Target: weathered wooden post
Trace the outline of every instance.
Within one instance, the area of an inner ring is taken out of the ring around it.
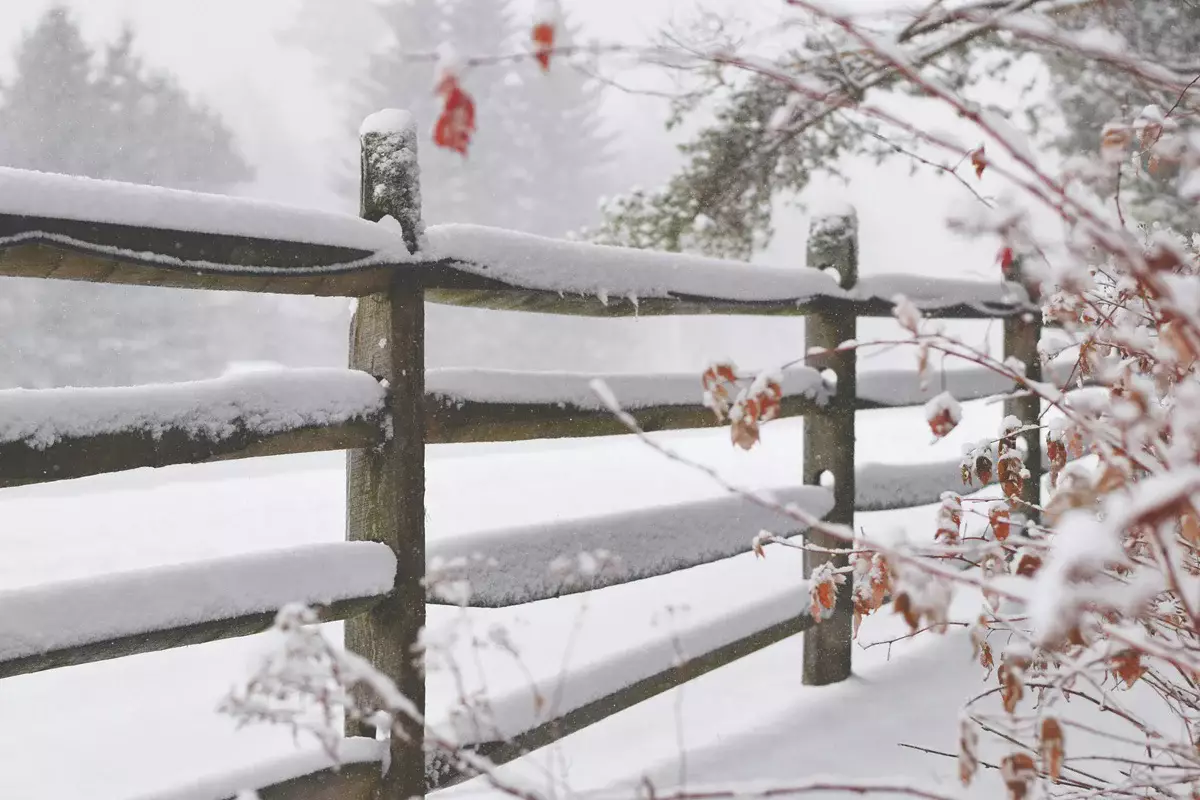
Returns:
[[[1042,319],[1040,311],[1034,310],[1009,317],[1004,320],[1004,355],[1006,359],[1014,358],[1025,365],[1027,378],[1037,381],[1042,379],[1041,359],[1038,350],[1042,329]],[[1025,467],[1029,474],[1022,487],[1021,500],[1033,506],[1039,506],[1041,501],[1040,489],[1043,472],[1041,437],[1037,430],[1029,430],[1021,435],[1026,445]],[[1039,421],[1041,413],[1040,399],[1034,395],[1004,400],[1004,416],[1014,416],[1025,425],[1035,425]],[[1013,263],[1012,280],[1024,283],[1020,260]],[[1023,513],[1031,520],[1036,520],[1039,516],[1036,509],[1027,505],[1021,509],[1013,508]],[[1036,303],[1038,299],[1032,289],[1031,297]]]
[[[347,540],[384,542],[395,551],[398,567],[392,594],[369,613],[346,622],[346,645],[388,676],[419,709],[424,710],[424,675],[416,645],[425,621],[423,578],[425,569],[424,504],[425,485],[423,407],[424,385],[424,308],[422,288],[400,270],[386,292],[360,298],[352,321],[349,365],[388,382],[391,430],[388,442],[376,448],[348,452],[347,499]],[[401,224],[408,249],[414,253],[422,236],[416,126],[407,111],[383,111],[367,119],[361,130],[361,217],[375,221],[389,215]],[[424,795],[423,725],[406,725],[407,739],[392,736],[390,764],[379,797],[404,798]],[[362,725],[346,734],[376,736],[373,727]]]
[[[856,353],[852,350],[809,357],[808,364],[816,369],[833,371],[837,381],[836,396],[824,412],[804,417],[804,482],[819,485],[825,472],[833,478],[835,503],[826,520],[853,527],[854,520],[855,484]],[[851,671],[852,601],[848,584],[840,588],[838,602],[833,616],[804,632],[803,681],[809,685],[824,685],[847,679]],[[815,219],[811,227],[808,245],[808,267],[818,269],[833,268],[838,272],[842,289],[851,289],[857,281],[857,217],[852,209],[844,213]],[[806,351],[812,347],[831,348],[856,337],[857,315],[852,311],[834,309],[809,313],[806,319]],[[807,551],[804,557],[806,576],[822,563],[832,560],[837,568],[848,563],[848,558]],[[847,543],[829,536],[813,533],[806,538],[810,544],[831,548],[845,548]]]

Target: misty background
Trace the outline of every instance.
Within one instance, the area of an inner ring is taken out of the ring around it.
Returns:
[[[347,213],[357,212],[357,124],[380,107],[408,108],[422,125],[422,189],[426,222],[471,222],[560,237],[597,222],[600,198],[663,182],[680,163],[674,147],[689,131],[666,132],[667,100],[629,88],[663,88],[651,74],[617,67],[604,81],[562,62],[545,75],[532,63],[471,70],[464,79],[479,108],[479,131],[468,159],[434,148],[427,133],[436,113],[431,63],[404,58],[452,40],[460,54],[510,51],[528,38],[528,2],[495,0],[83,0],[71,3],[7,0],[0,9],[0,164],[252,197]],[[110,385],[216,377],[236,362],[271,361],[293,366],[344,365],[349,317],[348,301],[0,279],[0,383],[6,386]],[[617,371],[696,369],[715,358],[732,356],[745,366],[766,366],[795,356],[802,346],[803,321],[731,318],[595,320],[430,306],[427,351],[428,365]],[[994,254],[986,244],[958,241],[945,232],[942,220],[964,190],[899,164],[844,164],[847,182],[816,180],[803,199],[817,206],[829,200],[854,202],[860,214],[862,272],[908,272],[989,278]],[[693,3],[563,0],[571,39],[643,42],[682,17]],[[755,259],[779,265],[804,265],[806,213],[780,202],[775,242]]]

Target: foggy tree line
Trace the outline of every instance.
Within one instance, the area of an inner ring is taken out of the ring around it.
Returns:
[[[245,193],[256,177],[225,122],[169,73],[150,65],[140,56],[136,31],[128,26],[112,40],[95,45],[86,40],[69,9],[56,5],[47,10],[18,43],[11,80],[0,85],[0,165],[220,193]],[[0,296],[0,386],[113,385],[214,376],[232,360],[275,360],[296,363],[324,362],[344,350],[345,321],[267,297],[5,278]],[[478,70],[470,75],[471,88],[481,99],[481,133],[468,161],[427,144],[421,151],[426,218],[431,222],[475,222],[558,236],[589,223],[596,212],[596,198],[607,189],[605,170],[610,139],[600,122],[600,85],[574,70],[550,76],[523,65],[506,70]],[[504,3],[490,0],[393,0],[370,7],[386,35],[361,69],[334,88],[339,95],[348,135],[365,115],[381,107],[408,107],[428,125],[433,119],[433,64],[406,58],[451,39],[483,52],[499,52],[516,45],[522,31]],[[357,169],[349,146],[344,161],[332,156],[329,180],[350,203],[357,193]],[[297,26],[319,18],[314,5],[298,13]],[[256,336],[244,335],[251,318]],[[312,352],[299,352],[299,340]]]

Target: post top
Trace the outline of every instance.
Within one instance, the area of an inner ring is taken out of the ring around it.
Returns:
[[[400,133],[415,131],[416,124],[413,115],[406,110],[394,109],[384,109],[370,115],[364,119],[359,131],[360,137],[369,134],[379,134]]]

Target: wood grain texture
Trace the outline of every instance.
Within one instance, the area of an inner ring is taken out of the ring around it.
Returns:
[[[1043,373],[1038,347],[1042,332],[1041,311],[1036,311],[1004,320],[1004,355],[1006,359],[1014,358],[1026,365],[1026,377],[1035,381],[1042,381]],[[1013,507],[1015,511],[1035,521],[1041,517],[1037,509],[1041,506],[1041,480],[1044,473],[1044,460],[1039,430],[1035,429],[1020,434],[1026,445],[1024,457],[1025,468],[1029,473],[1023,484],[1021,494],[1022,507]],[[1041,420],[1041,398],[1030,395],[1004,400],[1004,416],[1014,416],[1025,425],[1035,424]],[[1016,273],[1020,276],[1020,262],[1015,265]]]
[[[376,418],[323,427],[303,427],[272,434],[260,434],[243,427],[230,435],[217,439],[196,436],[186,430],[172,429],[161,432],[137,430],[75,438],[64,438],[44,448],[34,448],[23,442],[0,443],[0,488],[72,479],[148,467],[152,468],[244,458],[367,447],[378,444],[384,437],[380,419]]]
[[[821,485],[823,473],[833,474],[835,506],[825,518],[826,522],[853,527],[855,506],[856,390],[856,350],[808,357],[808,365],[817,369],[832,370],[836,374],[837,392],[823,416],[805,416],[803,466],[805,484]],[[833,616],[805,632],[803,656],[803,680],[806,685],[825,685],[847,679],[851,670],[852,607],[850,575],[839,589]],[[857,220],[852,214],[835,223],[815,219],[809,239],[808,261],[809,267],[837,269],[842,289],[851,289],[857,281]],[[830,349],[856,337],[857,316],[853,313],[821,311],[810,315],[805,322],[805,354],[815,347]],[[821,564],[829,562],[837,569],[848,565],[847,557],[804,551],[804,569],[806,578]],[[845,548],[845,542],[827,534],[812,531],[805,537],[809,544],[826,548]]]
[[[338,770],[327,769],[257,789],[258,800],[369,800],[377,796],[381,786],[383,770],[380,762],[342,764]],[[232,796],[224,800],[237,800]]]
[[[390,547],[398,559],[395,583],[387,598],[365,615],[346,623],[345,646],[368,660],[370,664],[393,681],[403,694],[423,713],[426,704],[422,659],[417,646],[425,620],[425,521],[424,306],[422,290],[395,280],[385,291],[359,299],[352,325],[350,343],[350,367],[369,373],[389,386],[388,408],[389,438],[379,446],[349,451],[347,475],[347,540],[380,542]],[[377,221],[386,214],[419,228],[419,210],[405,204],[420,196],[416,166],[416,133],[413,129],[381,139],[374,134],[363,137],[360,216]],[[377,797],[406,798],[423,795],[425,780],[423,726],[401,719],[406,736],[391,735],[390,766],[379,787]],[[372,726],[359,724],[346,731],[348,735],[375,736]]]

